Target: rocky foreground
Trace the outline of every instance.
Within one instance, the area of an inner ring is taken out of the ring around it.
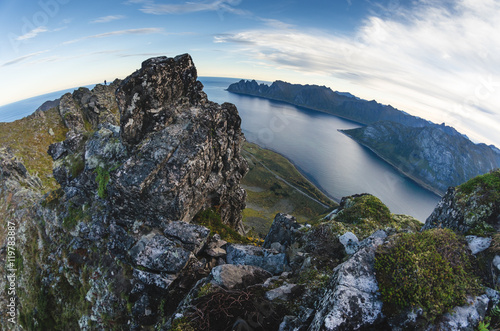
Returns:
[[[500,239],[497,234],[500,222],[500,171],[484,175],[449,191],[424,226],[411,217],[391,214],[388,208],[374,196],[363,194],[343,198],[339,206],[311,225],[298,224],[292,215],[277,214],[263,243],[244,237],[241,216],[245,203],[245,192],[239,185],[248,168],[240,153],[243,137],[236,108],[230,104],[219,105],[207,100],[190,55],[182,55],[175,58],[160,57],[145,61],[140,69],[123,81],[115,81],[111,87],[97,87],[92,91],[81,89],[62,97],[58,106],[36,116],[60,116],[51,131],[65,132],[65,139],[50,145],[49,153],[53,160],[53,175],[61,188],[52,190],[35,175],[33,162],[26,168],[23,151],[14,147],[0,149],[1,268],[1,288],[13,287],[15,293],[3,292],[1,298],[1,324],[12,329],[45,330],[390,330],[410,329],[433,330],[473,330],[480,325],[498,323],[497,306],[500,297],[496,290],[500,273]],[[6,276],[15,268],[15,282]],[[12,297],[16,305],[12,311],[7,307]],[[10,254],[9,246],[15,246],[15,255]],[[39,175],[49,178],[41,169]]]

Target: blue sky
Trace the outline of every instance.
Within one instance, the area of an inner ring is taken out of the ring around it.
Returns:
[[[162,55],[173,56],[187,52],[193,56],[200,76],[236,77],[271,81],[279,79],[294,83],[326,85],[334,90],[348,91],[362,98],[392,105],[415,115],[440,123],[444,122],[455,127],[477,142],[500,144],[500,2],[496,0],[420,0],[416,1],[394,0],[308,0],[210,0],[172,1],[150,0],[90,1],[64,0],[16,1],[0,2],[0,105],[53,91],[125,77],[141,66],[141,62],[150,57]]]

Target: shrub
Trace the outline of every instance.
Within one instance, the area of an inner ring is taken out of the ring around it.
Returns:
[[[405,233],[399,235],[390,243],[380,246],[377,250],[375,262],[376,275],[385,309],[387,314],[394,314],[406,308],[413,307],[422,307],[429,321],[457,306],[465,304],[467,295],[473,295],[479,292],[479,279],[474,275],[471,256],[466,247],[464,240],[448,229],[433,229],[425,232],[409,234]]]

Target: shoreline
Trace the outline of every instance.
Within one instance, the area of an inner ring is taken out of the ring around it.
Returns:
[[[261,148],[267,150],[268,150],[279,155],[289,162],[297,171],[308,183],[314,187],[329,199],[335,203],[338,204],[340,203],[340,199],[338,199],[333,196],[322,188],[321,185],[314,183],[314,181],[309,178],[308,179],[307,173],[306,173],[291,160],[287,157],[281,153],[272,149],[264,147],[255,142],[250,141],[245,137],[246,142],[256,145]]]
[[[443,193],[433,188],[419,179],[412,176],[406,173],[400,169],[394,164],[379,153],[375,150],[361,142],[353,138],[352,136],[340,129],[336,130],[345,135],[355,141],[362,146],[368,149],[372,152],[378,157],[393,167],[397,172],[406,177],[414,182],[418,185],[432,193],[441,198],[443,197],[445,193]]]
[[[296,104],[285,100],[274,98],[261,96],[249,93],[236,92],[225,89],[225,91],[239,95],[241,95],[255,97],[267,100],[284,103],[284,104],[291,105],[296,107],[319,112],[333,116],[335,116],[344,120],[350,121],[354,123],[358,124],[362,126],[366,126],[369,124],[359,122],[359,121],[346,117],[329,112],[325,110],[320,109],[309,106]]]
[[[379,158],[391,166],[400,174],[404,176],[431,193],[441,198],[444,196],[444,193],[433,188],[419,179],[409,175],[400,169],[390,161],[371,148],[358,141],[348,134],[339,129],[337,131],[342,133],[362,146],[370,150]],[[227,91],[235,94],[260,98],[277,102],[279,102],[308,110],[316,111],[350,121],[362,126],[366,126],[368,125],[355,120],[331,113],[324,110],[313,108],[313,107],[298,105],[284,100],[256,95],[250,93],[236,92],[225,89]],[[307,180],[329,198],[338,203],[341,200],[334,197],[323,189],[320,185],[315,183],[307,177],[307,173],[302,170],[292,161],[285,156],[278,152],[268,148],[266,148],[286,158]],[[259,147],[264,148],[256,143]]]

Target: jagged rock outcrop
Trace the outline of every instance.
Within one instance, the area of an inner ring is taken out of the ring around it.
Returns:
[[[445,195],[440,201],[432,213],[425,222],[423,229],[428,229],[438,227],[450,228],[463,234],[480,234],[486,232],[500,231],[500,169],[493,172],[476,178],[456,188],[450,188]]]
[[[440,195],[444,194],[449,187],[459,185],[474,177],[484,174],[500,166],[500,154],[496,148],[482,144],[475,144],[454,129],[444,125],[430,124],[424,127],[414,127],[393,122],[383,121],[362,128],[347,130],[342,130],[342,132],[373,151],[400,171],[423,186]]]

